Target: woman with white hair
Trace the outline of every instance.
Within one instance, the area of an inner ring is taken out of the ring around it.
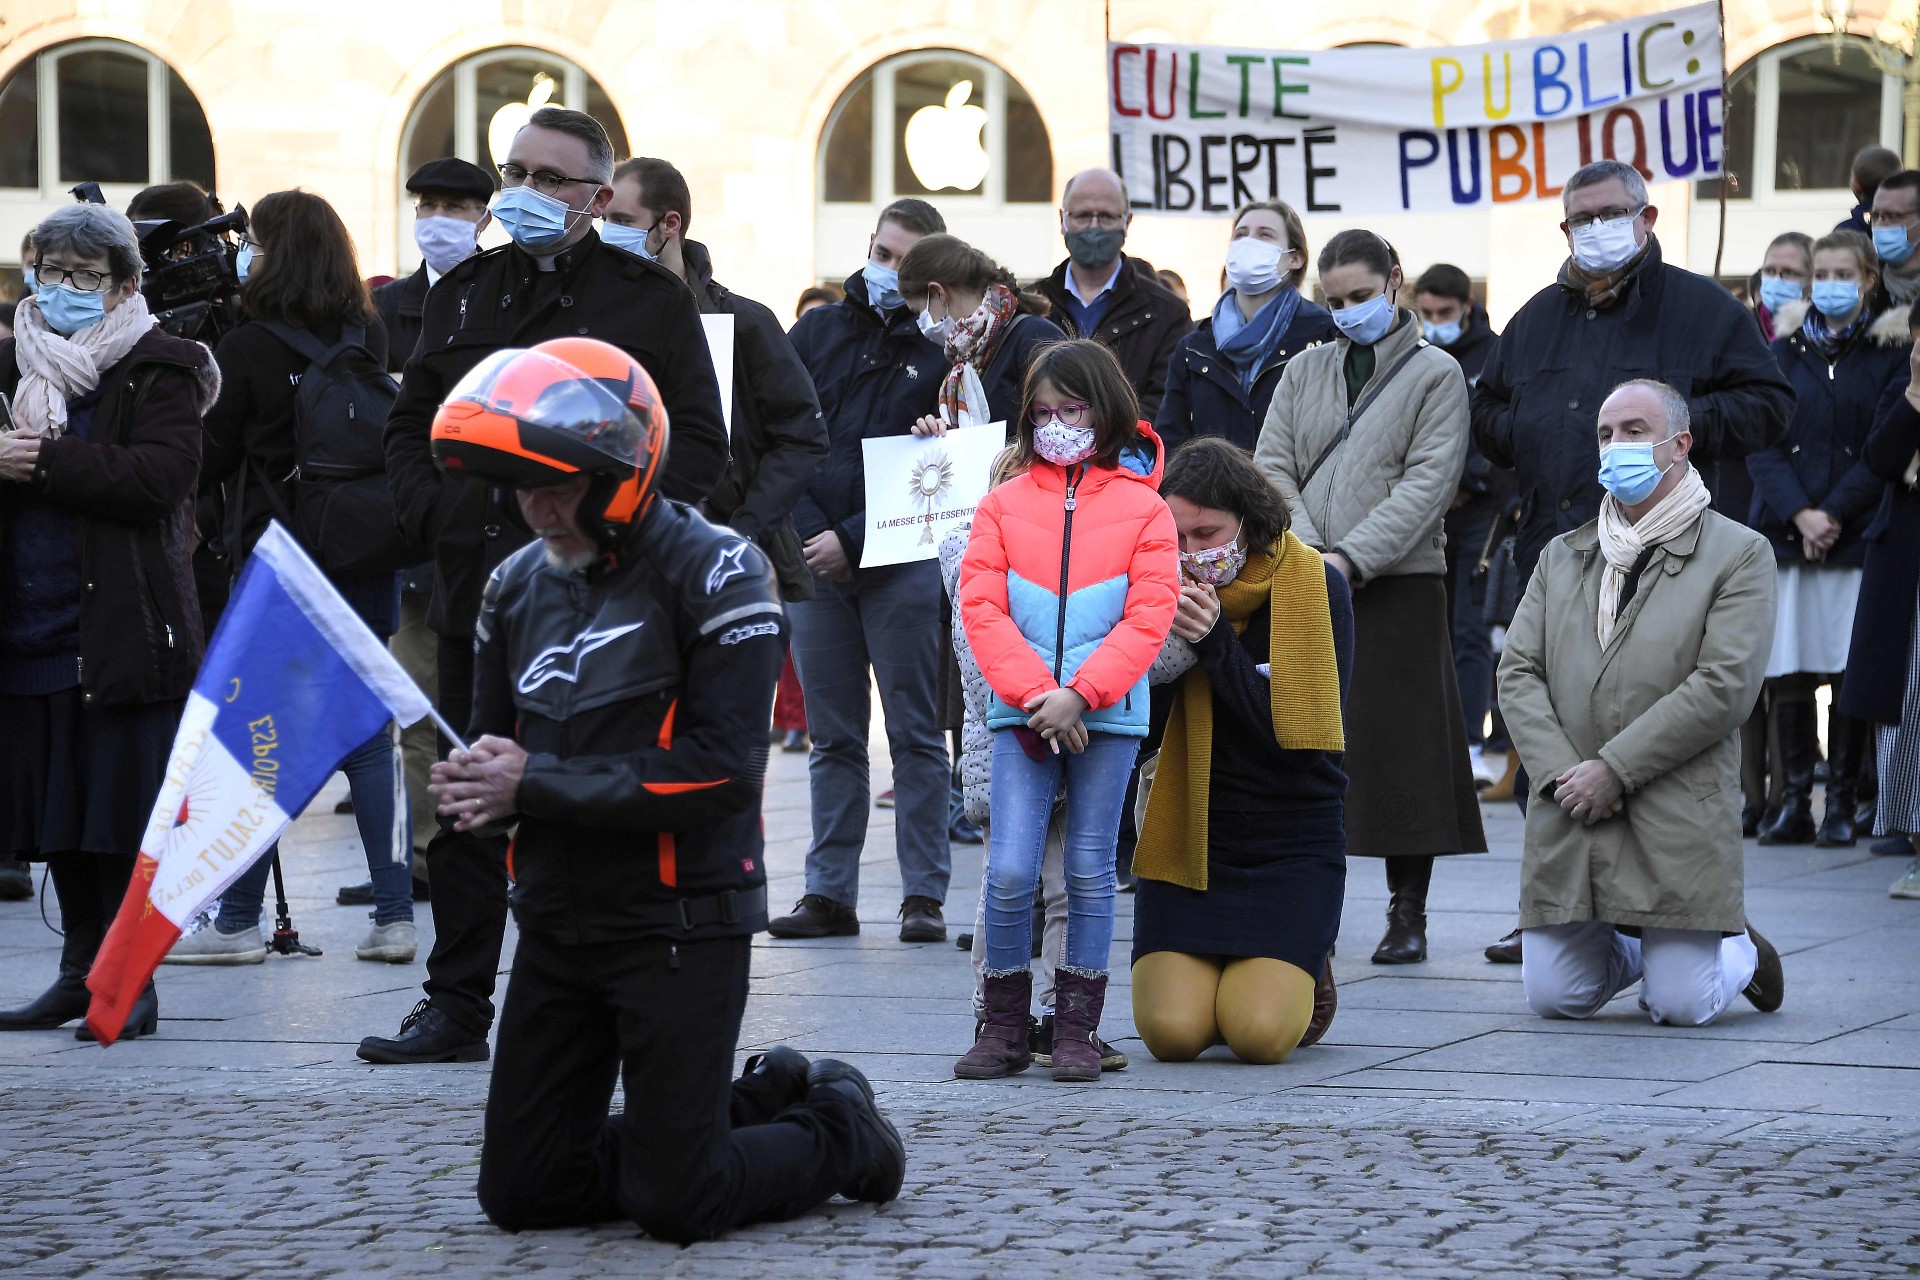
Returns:
[[[9,727],[0,750],[0,851],[48,865],[61,909],[64,940],[57,981],[35,1001],[0,1014],[0,1030],[55,1029],[86,1015],[86,975],[127,889],[145,826],[205,643],[190,562],[195,536],[192,517],[204,412],[217,396],[219,375],[206,347],[163,334],[140,293],[141,259],[133,228],[123,214],[103,206],[76,203],[49,216],[31,235],[34,294],[18,305],[13,339],[0,343],[0,390],[12,400],[14,428],[0,433],[0,721]],[[125,1036],[151,1034],[157,1025],[157,1001],[150,983],[130,1012]]]

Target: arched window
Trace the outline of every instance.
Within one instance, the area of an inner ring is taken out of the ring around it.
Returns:
[[[490,171],[504,161],[513,136],[534,110],[550,104],[586,111],[606,128],[617,159],[629,155],[629,142],[618,113],[605,89],[579,66],[562,57],[529,47],[491,49],[462,59],[436,77],[417,100],[402,134],[398,180],[400,261],[407,269],[418,261],[412,246],[412,197],[403,189],[407,177],[425,162],[454,155]]]
[[[1846,191],[1852,158],[1863,147],[1878,144],[1900,149],[1900,76],[1877,67],[1866,41],[1852,37],[1837,45],[1825,37],[1798,41],[1771,49],[1741,67],[1730,79],[1726,103],[1725,166],[1733,180],[1727,198],[1765,200],[1785,193]],[[1718,199],[1719,180],[1699,182],[1696,188],[1702,198]]]
[[[820,189],[825,203],[883,205],[898,197],[971,197],[986,205],[1050,203],[1054,196],[1051,146],[1046,127],[1026,89],[996,65],[968,53],[942,50],[901,54],[870,67],[842,95],[825,125],[820,153]]]
[[[35,202],[61,198],[72,184],[88,181],[130,189],[177,179],[191,179],[212,190],[215,185],[214,153],[208,122],[196,98],[176,72],[158,57],[133,45],[111,40],[83,40],[52,47],[16,67],[0,86],[0,200],[29,193]]]
[[[1058,231],[1032,207],[1050,205],[1056,196],[1051,142],[1046,125],[1028,92],[1000,67],[975,55],[953,50],[920,50],[885,59],[861,74],[839,97],[822,131],[818,155],[816,215],[816,274],[823,280],[838,280],[856,266],[879,210],[898,197],[919,197],[937,205],[954,233],[966,237],[1023,275],[1044,268],[1058,246]]]

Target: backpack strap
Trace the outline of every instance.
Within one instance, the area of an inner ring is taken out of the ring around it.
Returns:
[[[259,323],[270,334],[312,363],[317,362],[327,354],[329,348],[308,330],[278,322],[264,321]]]

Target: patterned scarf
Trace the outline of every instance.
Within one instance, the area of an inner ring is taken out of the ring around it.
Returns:
[[[1663,544],[1690,528],[1711,505],[1711,494],[1697,470],[1685,462],[1687,474],[1661,502],[1633,523],[1618,500],[1610,494],[1603,496],[1598,523],[1600,546],[1606,564],[1600,588],[1596,625],[1598,645],[1605,650],[1614,632],[1627,575],[1646,549]]]
[[[1244,395],[1250,398],[1261,368],[1290,326],[1297,312],[1300,296],[1295,288],[1284,287],[1248,320],[1240,309],[1236,294],[1230,290],[1221,297],[1213,312],[1212,331],[1217,350],[1234,366]]]
[[[43,436],[63,435],[68,421],[67,403],[95,390],[103,372],[117,364],[156,323],[143,296],[137,292],[105,315],[102,320],[67,337],[56,333],[46,324],[35,297],[23,298],[15,314],[15,348],[20,377],[13,407],[17,425]]]
[[[978,371],[991,364],[1017,310],[1019,298],[1009,287],[995,283],[988,288],[980,306],[968,317],[957,318],[945,343],[944,352],[953,365],[940,390],[939,402],[941,418],[953,427],[981,425],[991,421],[991,411]]]
[[[1558,276],[1558,283],[1573,292],[1584,295],[1589,306],[1597,310],[1606,310],[1620,301],[1627,287],[1645,262],[1655,241],[1651,233],[1647,241],[1631,259],[1613,272],[1606,275],[1589,275],[1579,268],[1571,257],[1565,260]]]
[[[1873,317],[1868,306],[1862,305],[1851,322],[1839,330],[1834,330],[1817,308],[1809,306],[1801,327],[1802,334],[1824,359],[1830,362],[1862,332],[1872,323]]]

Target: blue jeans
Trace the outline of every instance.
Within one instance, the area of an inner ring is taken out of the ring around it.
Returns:
[[[398,817],[403,824],[398,847],[406,853],[403,861],[393,861],[396,808],[395,757],[391,738],[384,728],[343,762],[373,887],[375,906],[373,918],[378,925],[414,919],[411,874],[412,844],[409,816],[402,805]],[[220,897],[217,926],[227,934],[258,926],[276,844],[230,886]]]
[[[812,748],[810,767],[813,834],[806,862],[806,891],[850,908],[857,905],[860,867],[872,805],[868,750],[871,714],[870,681],[878,686],[892,762],[896,796],[895,829],[903,896],[922,896],[944,903],[950,874],[949,809],[950,763],[937,700],[942,585],[937,561],[856,570],[852,583],[815,579],[816,597],[788,605],[793,634],[792,653],[804,693]]]
[[[1107,973],[1114,925],[1115,870],[1114,854],[1126,789],[1141,739],[1135,737],[1093,732],[1083,753],[1052,755],[1037,761],[1028,756],[1014,731],[1003,729],[993,733],[991,824],[986,893],[986,969],[990,974],[1027,970],[1031,955],[1031,906],[1040,876],[1048,826],[1056,795],[1064,788],[1067,808],[1065,858],[1068,916],[1064,966],[1091,974]]]

